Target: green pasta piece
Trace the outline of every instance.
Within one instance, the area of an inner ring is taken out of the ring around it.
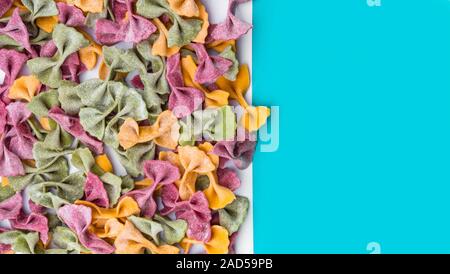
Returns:
[[[73,53],[77,52],[81,48],[86,47],[90,44],[84,37],[84,36],[73,28],[61,24],[55,26],[52,36],[52,38],[57,48],[57,53],[52,57],[42,57],[31,59],[27,62],[27,64],[32,74],[33,74],[44,84],[52,88],[57,88],[61,85],[62,79],[62,74],[60,68],[67,57]]]
[[[163,15],[163,14],[167,14],[172,20],[173,25],[170,28],[168,32],[168,47],[176,46],[181,47],[186,45],[190,43],[196,38],[202,27],[203,22],[201,20],[193,19],[185,19],[180,16],[173,11],[166,0],[138,0],[136,4],[136,10],[139,15],[152,19],[157,18]]]
[[[248,198],[240,196],[236,196],[236,199],[232,203],[228,205],[224,208],[219,210],[219,222],[221,226],[225,227],[228,231],[230,235],[239,230],[239,228],[245,220],[248,213],[249,206],[249,202]]]

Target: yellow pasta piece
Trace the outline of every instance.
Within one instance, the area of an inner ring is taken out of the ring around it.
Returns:
[[[192,17],[198,17],[200,13],[198,5],[196,1],[194,0],[167,0],[169,3],[172,10],[176,13],[181,16]]]
[[[81,9],[81,10],[85,12],[98,13],[102,12],[103,10],[104,1],[102,0],[66,0],[66,3],[69,4],[74,5]]]
[[[185,251],[185,253],[188,253],[192,244],[196,244],[203,245],[205,251],[209,254],[228,254],[228,250],[230,242],[228,232],[225,228],[217,225],[211,227],[211,240],[205,243],[200,241],[195,240],[186,238],[183,239],[180,245]]]
[[[113,167],[107,155],[106,154],[102,154],[95,157],[96,164],[105,172],[109,172],[112,173],[113,171]]]
[[[9,181],[7,177],[2,177],[1,180],[1,186],[4,187],[9,185]]]
[[[244,111],[241,121],[241,125],[249,131],[257,131],[260,127],[266,123],[267,119],[270,115],[270,111],[267,107],[261,106],[255,107],[248,104],[245,99],[244,96],[250,85],[250,79],[248,67],[247,65],[241,65],[237,77],[235,81],[231,81],[222,76],[216,82],[217,86],[222,90],[227,91],[231,99],[237,100],[239,104],[243,107]]]
[[[152,54],[164,57],[169,57],[179,52],[180,48],[181,47],[172,46],[174,47],[169,48],[167,43],[168,31],[165,25],[157,18],[156,18],[152,20],[156,27],[158,28],[159,34],[158,38],[157,38],[152,47]]]
[[[10,89],[7,97],[13,100],[24,100],[28,102],[30,102],[32,98],[36,95],[39,90],[41,86],[41,84],[39,80],[34,75],[31,75],[27,76],[23,76],[15,80],[12,85]]]
[[[115,254],[142,254],[146,248],[147,249],[150,250],[152,254],[179,254],[179,250],[176,246],[165,245],[157,246],[153,243],[144,237],[140,231],[130,222],[126,220],[124,227],[115,240],[114,245],[116,249]]]
[[[166,110],[159,115],[155,123],[150,126],[139,126],[136,121],[130,118],[126,119],[120,129],[118,136],[120,145],[125,149],[130,148],[139,143],[144,143],[152,140],[159,146],[171,149],[175,149],[178,143],[180,126],[177,119],[170,110]]]
[[[78,31],[83,34],[83,35],[90,43],[88,47],[82,48],[79,51],[79,56],[82,63],[86,66],[87,70],[91,70],[94,69],[97,64],[98,59],[102,54],[102,47],[97,43],[94,40],[89,34],[82,30],[78,28],[77,29]]]
[[[41,17],[36,19],[36,25],[41,29],[48,33],[52,33],[54,28],[58,23],[58,16],[50,16],[46,17]]]
[[[39,117],[39,122],[43,129],[49,131],[51,131],[53,128],[51,124],[51,120],[47,117],[41,117],[40,119]]]
[[[182,58],[181,63],[182,72],[184,80],[186,86],[195,88],[200,90],[204,93],[205,97],[205,101],[206,107],[221,107],[229,104],[228,103],[229,93],[221,90],[209,91],[200,84],[195,81],[194,79],[197,68],[195,62],[191,56],[187,56]]]
[[[209,203],[209,207],[214,210],[222,209],[223,208],[235,200],[235,196],[233,192],[229,189],[220,185],[218,182],[218,178],[215,170],[206,174],[209,180],[209,186],[203,191]],[[208,156],[217,169],[219,165],[219,157],[212,153],[213,145],[207,142],[206,142],[198,146],[200,150],[204,151]]]
[[[200,31],[197,35],[193,42],[200,43],[204,44],[206,38],[208,34],[208,29],[210,24],[209,21],[209,16],[204,5],[198,0],[195,0],[196,5],[198,6],[198,11],[199,9],[198,15],[196,15],[197,18],[203,21],[202,27]]]
[[[226,41],[215,41],[206,45],[206,47],[214,50],[220,52],[224,51],[228,46],[232,46],[233,51],[237,52],[236,51],[236,40],[228,40]]]
[[[133,215],[139,214],[140,210],[138,205],[135,200],[130,197],[125,197],[121,199],[115,208],[102,208],[92,203],[87,201],[79,200],[75,201],[75,204],[79,205],[83,205],[92,208],[92,222],[95,223],[95,221],[102,219],[119,218],[127,217]]]
[[[115,218],[111,218],[106,221],[104,225],[104,229],[101,229],[91,228],[91,232],[92,232],[101,238],[116,238],[124,228],[124,226],[119,220]]]
[[[198,175],[204,175],[216,169],[214,164],[205,152],[196,147],[190,146],[183,146],[178,148],[180,162],[183,167],[185,171],[183,175],[178,184],[179,188],[180,198],[183,200],[188,200],[195,191],[195,183]]]

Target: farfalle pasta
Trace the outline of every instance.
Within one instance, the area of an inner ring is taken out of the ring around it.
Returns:
[[[251,105],[244,97],[250,86],[250,73],[247,65],[238,59],[238,40],[253,27],[235,15],[236,7],[250,0],[229,0],[226,21],[212,25],[209,12],[201,0],[6,0],[0,2],[0,106],[0,254],[190,254],[192,245],[197,245],[210,254],[234,253],[234,244],[250,207],[250,200],[235,193],[243,183],[237,170],[247,168],[251,163],[256,145],[253,136],[266,122],[270,114],[269,108]],[[246,138],[238,139],[242,132]]]

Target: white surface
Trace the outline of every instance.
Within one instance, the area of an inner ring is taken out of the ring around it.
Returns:
[[[239,178],[241,179],[241,187],[236,192],[240,195],[247,197],[250,201],[250,206],[248,215],[246,220],[241,227],[236,243],[236,252],[239,254],[254,254],[253,227],[253,169],[251,164],[246,170],[238,171]],[[215,23],[222,22],[226,17],[228,2],[227,0],[203,0],[209,13],[209,19],[211,23]],[[238,59],[241,64],[248,64],[251,76],[252,72],[252,30],[248,34],[238,40]],[[241,19],[249,23],[252,23],[252,1],[238,5],[236,12],[236,16]],[[252,93],[252,83],[246,94],[246,98],[249,103],[251,103]]]
[[[248,215],[245,222],[241,227],[236,243],[236,252],[240,254],[250,254],[254,252],[253,233],[253,187],[252,164],[250,167],[242,171],[238,170],[238,174],[241,181],[241,187],[236,191],[239,195],[247,197],[250,201],[250,206]],[[209,19],[211,23],[217,23],[221,22],[225,19],[228,5],[228,0],[202,0],[206,7],[209,14]],[[252,70],[252,33],[251,31],[238,41],[238,59],[241,64],[248,64],[251,74]],[[241,19],[252,24],[252,3],[248,2],[237,6],[236,15]],[[116,175],[126,175],[126,171],[110,149],[106,147],[106,153],[111,160]],[[84,73],[80,76],[81,82],[86,80],[98,77],[98,68],[100,63],[99,61],[95,70]],[[252,84],[246,94],[247,101],[251,104],[252,88]],[[118,47],[125,48],[132,46],[122,42]],[[0,222],[0,226],[7,226],[5,222]],[[72,166],[70,172],[76,172],[75,168]],[[2,72],[0,69],[0,82],[1,80]],[[193,248],[193,251],[198,250],[198,248]]]

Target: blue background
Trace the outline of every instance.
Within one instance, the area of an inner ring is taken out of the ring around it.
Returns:
[[[292,0],[286,1],[254,0],[253,65],[254,105],[280,105],[280,147],[276,153],[257,153],[254,165],[255,252],[262,253],[368,253],[365,246],[372,241],[380,243],[382,253],[450,253],[450,0],[382,0],[382,7],[369,7],[364,0]]]

